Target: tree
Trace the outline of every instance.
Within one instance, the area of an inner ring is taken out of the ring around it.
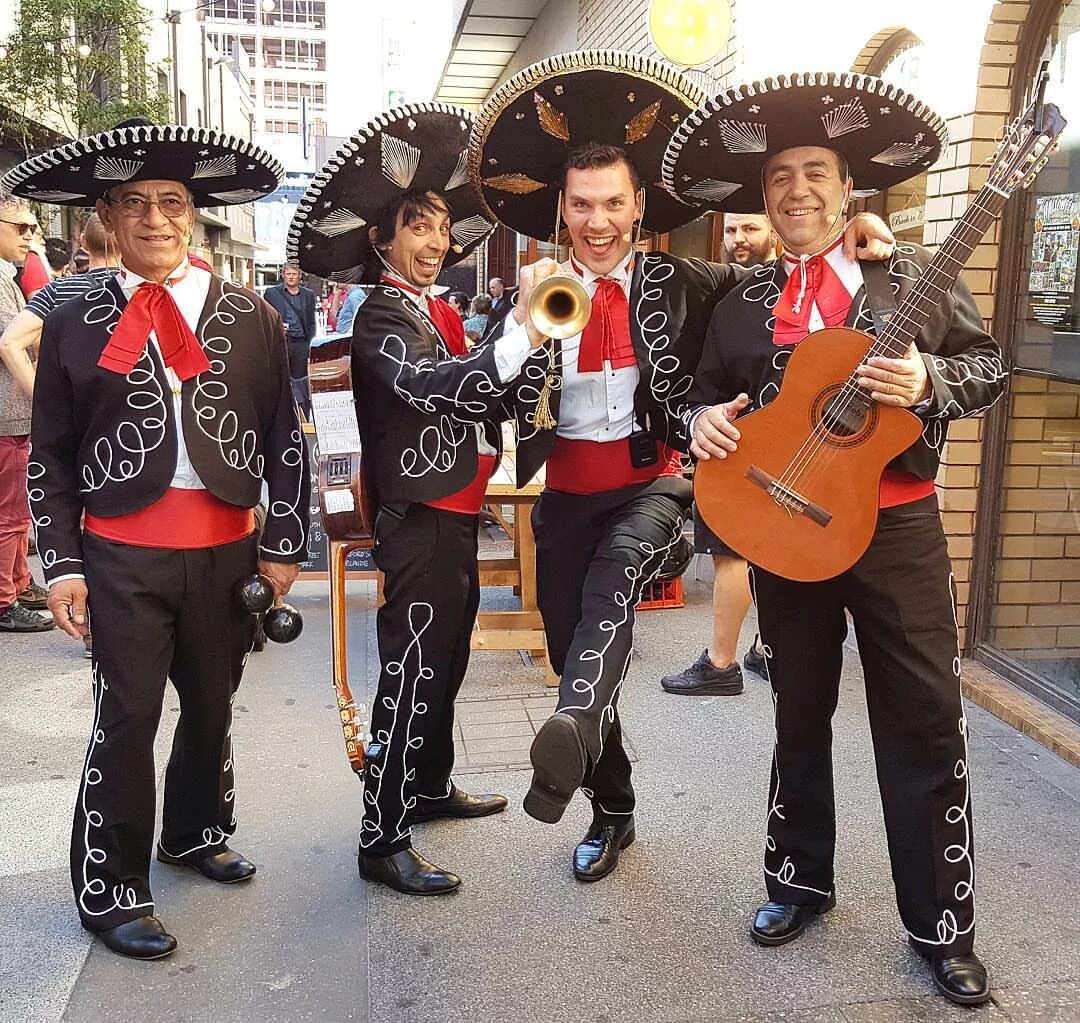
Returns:
[[[151,15],[137,0],[20,0],[16,29],[2,45],[7,52],[0,61],[0,135],[20,140],[27,155],[34,149],[33,130],[35,122],[72,138],[107,129],[125,118],[142,116],[159,123],[169,120],[168,96],[159,92],[156,81],[152,82],[146,60],[146,42]]]

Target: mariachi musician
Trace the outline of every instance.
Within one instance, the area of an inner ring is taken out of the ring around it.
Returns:
[[[368,498],[375,510],[374,561],[384,576],[384,605],[378,610],[377,629],[381,670],[371,718],[358,859],[360,875],[406,893],[428,895],[454,891],[461,879],[429,862],[411,845],[412,824],[441,817],[473,818],[499,812],[507,805],[505,796],[468,794],[452,783],[454,701],[466,672],[479,595],[477,559],[478,516],[501,443],[499,424],[508,384],[544,338],[536,332],[468,352],[460,316],[430,290],[441,270],[468,256],[493,230],[469,184],[466,154],[472,115],[444,104],[416,104],[389,110],[357,133],[330,161],[303,197],[290,233],[290,251],[306,271],[340,281],[373,285],[353,324],[352,371]]]
[[[578,787],[590,799],[592,820],[571,861],[578,881],[600,880],[616,867],[620,851],[635,839],[631,766],[622,743],[617,699],[629,667],[635,606],[643,589],[669,559],[687,550],[681,527],[693,496],[680,459],[688,444],[676,411],[691,385],[708,319],[716,302],[747,270],[659,253],[634,252],[639,232],[666,233],[700,215],[700,207],[659,187],[661,160],[672,131],[704,96],[687,78],[656,59],[612,51],[580,51],[552,57],[521,71],[497,90],[478,115],[469,161],[490,212],[509,227],[544,242],[552,240],[557,210],[569,233],[571,256],[560,268],[590,295],[592,314],[582,329],[551,347],[548,365],[531,360],[518,387],[518,482],[525,483],[546,460],[546,487],[534,508],[538,595],[552,667],[561,675],[557,712],[540,728],[532,747],[533,781],[525,800],[525,810],[540,821],[557,823]],[[529,300],[538,275],[551,271],[551,259],[522,270],[517,307],[491,336],[521,337],[532,324]]]
[[[155,814],[154,743],[167,677],[178,692],[181,712],[165,777],[163,823],[156,856],[224,884],[248,880],[255,865],[226,844],[235,829],[231,706],[254,635],[255,619],[233,600],[233,585],[259,568],[279,597],[288,591],[306,551],[307,480],[281,319],[250,290],[228,283],[187,258],[197,207],[249,202],[273,190],[282,174],[279,162],[253,144],[209,130],[131,122],[36,156],[10,171],[3,182],[15,192],[43,202],[95,207],[121,254],[120,272],[66,302],[45,320],[36,376],[28,492],[54,619],[71,636],[84,637],[92,615],[94,722],[76,805],[71,847],[72,880],[82,924],[119,954],[146,959],[168,955],[177,945],[157,918],[148,880]],[[265,483],[269,496],[265,531],[257,536],[252,515]]]
[[[886,468],[880,484],[878,525],[866,553],[848,570],[823,582],[796,582],[752,566],[751,579],[775,702],[776,732],[764,864],[769,900],[756,913],[750,932],[759,945],[780,945],[797,937],[812,919],[835,906],[833,867],[835,827],[830,722],[837,703],[847,610],[857,632],[899,912],[914,949],[931,961],[935,985],[950,1000],[973,1005],[990,997],[986,971],[974,952],[974,863],[965,714],[961,699],[954,584],[933,486],[949,421],[987,409],[1001,393],[1005,374],[997,344],[987,334],[967,286],[935,288],[929,319],[900,357],[874,356],[852,371],[873,402],[910,409],[923,421],[921,436]],[[788,75],[721,93],[688,118],[673,140],[665,164],[665,181],[681,193],[739,213],[760,208],[762,189],[770,221],[784,244],[784,257],[758,271],[716,307],[692,395],[684,410],[697,458],[724,457],[740,440],[734,416],[768,404],[777,396],[789,357],[810,330],[844,325],[873,333],[892,301],[903,301],[931,260],[922,246],[901,244],[881,275],[839,248],[839,233],[854,187],[869,195],[920,174],[938,158],[946,139],[944,121],[915,98],[871,76]]]

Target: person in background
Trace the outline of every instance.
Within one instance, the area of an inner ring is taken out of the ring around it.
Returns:
[[[487,328],[492,301],[489,295],[482,294],[476,296],[472,301],[471,315],[466,318],[463,324],[467,340],[473,344],[482,338]]]
[[[65,275],[70,272],[73,249],[72,242],[59,237],[49,237],[44,239],[44,250],[47,261],[54,279]]]
[[[316,332],[315,312],[316,308],[316,297],[313,291],[302,284],[302,275],[298,263],[287,261],[283,268],[281,283],[267,289],[264,297],[279,314],[285,324],[289,351],[290,373],[293,395],[309,420],[311,415],[310,396],[307,376],[310,343]]]
[[[357,312],[367,297],[367,289],[361,285],[348,285],[348,292],[338,312],[334,332],[343,335],[352,333],[354,320]]]
[[[40,228],[35,220],[34,231],[17,277],[17,281],[25,300],[29,300],[40,289],[53,279],[43,250],[44,240]]]
[[[30,445],[31,401],[6,366],[0,366],[0,632],[41,632],[50,630],[53,624],[30,607],[42,607],[43,592],[33,584],[28,560],[30,513],[27,498],[27,467]],[[0,188],[0,331],[4,330],[24,309],[24,298],[15,281],[15,263],[25,261],[36,225],[36,219],[25,201]]]
[[[742,670],[737,660],[737,647],[740,628],[751,604],[747,564],[705,524],[694,505],[694,553],[711,555],[714,568],[713,595],[713,633],[711,643],[691,665],[680,672],[661,677],[661,688],[670,693],[684,695],[738,695],[744,688]],[[724,214],[723,245],[729,261],[745,267],[771,264],[777,257],[777,236],[765,214]],[[764,677],[765,661],[759,638],[756,636],[743,658],[743,667]]]
[[[503,279],[499,277],[492,277],[488,284],[488,294],[491,300],[491,308],[489,314],[489,329],[493,329],[496,324],[502,323],[513,307],[512,297],[506,291]]]

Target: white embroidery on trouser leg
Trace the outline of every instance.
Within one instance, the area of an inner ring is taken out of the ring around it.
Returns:
[[[382,705],[393,713],[390,729],[380,729],[375,739],[384,745],[381,765],[369,764],[364,796],[365,810],[361,828],[360,848],[368,848],[377,843],[387,843],[411,838],[411,829],[405,826],[406,815],[415,805],[416,797],[405,798],[408,786],[416,772],[408,767],[408,755],[411,750],[420,749],[424,744],[423,736],[412,736],[415,718],[427,713],[428,705],[416,700],[420,679],[429,680],[433,677],[432,669],[424,665],[421,637],[431,625],[434,617],[433,605],[414,601],[408,608],[408,619],[411,638],[400,660],[388,662],[384,668],[388,676],[398,676],[397,696],[382,696]],[[402,777],[399,796],[401,811],[393,835],[386,836],[379,799],[385,767],[393,756],[399,758]],[[409,705],[402,743],[393,741],[402,704],[407,695]],[[406,661],[413,650],[416,655],[416,670],[411,680],[407,679]]]
[[[774,738],[773,771],[775,782],[771,787],[769,808],[767,812],[765,845],[766,855],[777,853],[777,843],[772,834],[772,824],[774,820],[786,821],[783,804],[780,797],[781,779],[777,753],[778,737],[778,697],[772,683],[770,672],[770,661],[772,657],[772,650],[763,636],[762,640],[766,655],[766,677],[770,684],[774,715]],[[811,892],[827,898],[831,892],[796,882],[797,868],[790,856],[786,855],[778,868],[774,871],[769,869],[767,864],[763,864],[764,873],[789,887]],[[757,606],[756,580],[753,567],[748,568],[753,601]]]
[[[153,912],[154,901],[140,902],[134,888],[121,882],[112,887],[112,904],[100,910],[92,910],[87,904],[87,896],[98,897],[106,893],[106,884],[101,877],[91,877],[92,865],[103,866],[108,858],[104,850],[91,844],[91,830],[103,828],[104,820],[100,811],[89,807],[90,790],[104,781],[100,770],[92,765],[93,756],[97,747],[105,741],[106,736],[100,724],[103,698],[109,688],[95,659],[92,668],[92,676],[95,699],[94,717],[90,740],[84,762],[82,783],[79,799],[84,819],[83,838],[84,856],[82,866],[82,888],[78,895],[78,904],[83,914],[88,917],[103,916],[115,910],[127,911],[148,908]]]
[[[964,782],[962,804],[949,806],[944,815],[946,824],[962,827],[962,840],[946,846],[942,853],[947,864],[961,864],[966,866],[966,877],[961,877],[954,886],[953,892],[958,909],[946,908],[942,910],[936,925],[936,938],[927,938],[908,931],[910,938],[923,945],[947,946],[973,930],[975,925],[974,892],[974,859],[971,846],[972,838],[969,816],[971,795],[968,768],[968,724],[960,696],[961,714],[957,724],[963,747],[962,757],[956,761],[953,770],[954,779]],[[961,683],[961,661],[956,614],[955,576],[950,572],[949,581],[950,597],[957,647],[951,666],[959,693]],[[959,903],[971,901],[971,918],[967,926],[961,928],[958,916]]]

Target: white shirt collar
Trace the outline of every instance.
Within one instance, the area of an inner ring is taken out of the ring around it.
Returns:
[[[0,273],[1,273],[10,278],[14,279],[16,272],[16,267],[9,261],[0,258]]]
[[[625,287],[629,285],[632,276],[635,254],[632,250],[623,261],[609,272],[602,274],[596,273],[574,256],[572,251],[570,257],[570,266],[581,276],[585,286],[590,286],[603,277],[616,281]]]
[[[122,264],[117,275],[120,285],[126,296],[130,298],[142,283],[146,283],[148,280]],[[183,260],[167,276],[165,284],[170,287],[174,286],[185,278],[193,268],[186,255]]]

